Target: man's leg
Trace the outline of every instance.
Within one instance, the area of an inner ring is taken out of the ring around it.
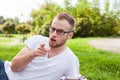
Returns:
[[[8,80],[7,76],[5,72],[4,63],[4,61],[0,60],[0,80]]]

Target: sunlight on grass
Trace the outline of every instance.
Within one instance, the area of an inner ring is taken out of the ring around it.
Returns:
[[[93,47],[88,44],[91,39],[92,41],[92,38],[79,38],[77,39],[73,39],[69,41],[68,42],[67,44],[73,51],[77,56],[80,62],[80,73],[84,75],[89,79],[87,80],[119,80],[120,78],[120,55],[118,54],[107,51],[101,50]]]

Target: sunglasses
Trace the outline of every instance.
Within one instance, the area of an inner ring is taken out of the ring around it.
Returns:
[[[57,29],[53,27],[50,27],[49,31],[50,29],[50,33],[53,33],[55,30],[58,36],[59,34],[61,36],[65,34],[65,33],[69,33],[74,31],[65,31],[61,29]]]

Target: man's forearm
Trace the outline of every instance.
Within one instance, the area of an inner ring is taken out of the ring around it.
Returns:
[[[22,71],[35,57],[33,51],[32,51],[26,46],[12,59],[12,61],[11,68],[13,72],[20,71]]]
[[[13,72],[22,71],[34,58],[35,57],[31,55],[30,52],[29,53],[22,55],[18,57],[15,57],[12,61],[12,63],[11,68]]]

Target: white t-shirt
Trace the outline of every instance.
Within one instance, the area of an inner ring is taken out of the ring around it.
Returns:
[[[77,78],[78,78],[79,74],[79,62],[77,58],[69,48],[66,48],[64,51],[57,55],[50,58],[49,59],[47,55],[44,57],[37,57],[32,60],[23,71],[19,72],[12,72],[10,67],[11,63],[11,62],[6,61],[5,64],[5,69],[7,74],[9,78],[9,80],[60,80],[61,77],[66,76],[64,77],[72,79]],[[25,41],[25,45],[26,45],[32,50],[34,49],[42,43],[44,43],[47,45],[44,47],[49,47],[49,38],[41,36],[42,35],[36,35]]]

